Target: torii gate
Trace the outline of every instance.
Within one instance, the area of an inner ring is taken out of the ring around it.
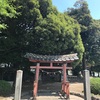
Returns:
[[[55,55],[57,56],[51,55],[53,56],[49,55],[38,55],[30,53],[28,53],[24,56],[30,60],[28,61],[35,62],[38,64],[35,66],[30,66],[31,69],[36,69],[35,78],[35,80],[33,84],[33,98],[36,99],[38,87],[39,72],[40,69],[59,69],[63,70],[63,77],[62,86],[62,90],[61,91],[66,94],[67,98],[69,98],[69,93],[70,95],[69,90],[69,84],[70,83],[66,82],[67,77],[66,72],[67,69],[72,69],[72,67],[67,66],[67,63],[71,63],[75,60],[78,60],[77,53],[73,54],[63,55]],[[40,63],[50,63],[50,66],[40,66]],[[53,63],[60,63],[63,65],[61,66],[53,66]]]

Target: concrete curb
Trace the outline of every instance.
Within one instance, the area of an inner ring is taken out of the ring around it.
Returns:
[[[73,95],[78,96],[84,99],[84,94],[82,93],[75,92],[71,91],[70,94]],[[91,96],[91,100],[100,100],[100,97],[96,97],[95,95],[93,96]]]
[[[71,95],[74,95],[79,97],[84,98],[84,94],[82,93],[74,92],[70,92]]]

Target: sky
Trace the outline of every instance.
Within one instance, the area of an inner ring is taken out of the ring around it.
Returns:
[[[88,4],[89,9],[91,13],[91,15],[93,18],[94,19],[100,19],[100,0],[86,0]],[[57,7],[58,11],[62,12],[66,11],[67,8],[73,7],[74,3],[78,0],[52,0],[53,5]]]

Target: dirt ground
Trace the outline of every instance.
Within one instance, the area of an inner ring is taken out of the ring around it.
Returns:
[[[75,92],[82,93],[83,91],[83,87],[84,89],[83,84],[84,83],[79,83],[75,82],[77,83],[70,83],[70,90],[71,92]]]
[[[53,90],[57,91],[61,90],[61,83],[53,83],[49,84],[46,84],[39,87],[40,91],[42,89],[49,90]],[[75,82],[74,83],[70,83],[69,87],[70,85],[70,90],[71,92],[82,93],[83,91],[83,83]]]
[[[0,97],[0,100],[12,100],[6,97]]]

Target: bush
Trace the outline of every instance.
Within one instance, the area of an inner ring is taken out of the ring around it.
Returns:
[[[7,82],[3,80],[0,80],[0,95],[5,96],[9,95],[11,92],[11,87],[10,83]]]
[[[94,94],[100,94],[100,78],[91,78],[90,82],[91,86],[91,92]]]

